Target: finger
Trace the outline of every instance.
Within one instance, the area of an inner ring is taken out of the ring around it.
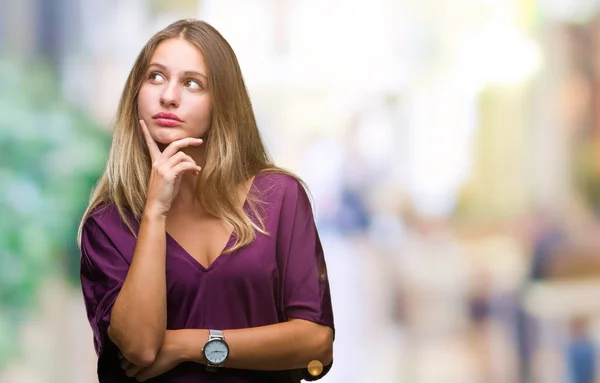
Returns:
[[[170,144],[167,147],[162,153],[163,158],[170,158],[183,148],[190,146],[198,146],[203,143],[203,139],[189,137],[178,140],[174,141]]]
[[[182,162],[187,162],[191,163],[196,164],[194,160],[188,155],[183,152],[177,152],[177,153],[168,159],[163,165],[164,166],[168,169],[172,168],[176,165]]]
[[[141,382],[145,381],[154,376],[153,374],[154,374],[151,368],[141,369],[135,376],[135,379],[140,382]]]
[[[152,162],[156,161],[161,154],[159,147],[150,134],[148,129],[144,121],[140,120],[139,122],[149,151]]]
[[[124,360],[121,360],[120,365],[123,370],[126,370],[132,366],[132,364],[128,361],[126,359],[122,359]]]
[[[128,368],[127,368],[125,372],[128,377],[134,377],[139,374],[139,373],[142,369],[143,368],[135,365],[132,365]]]
[[[192,163],[186,162],[181,162],[172,168],[173,173],[175,177],[176,177],[187,171],[192,172],[196,175],[200,172],[201,168],[198,166]]]
[[[195,162],[191,157],[182,152],[178,152],[166,162],[158,165],[157,171],[163,178],[168,179],[176,178],[180,172],[173,170],[176,166],[182,163],[186,163],[190,164],[195,168],[198,173],[201,169]]]

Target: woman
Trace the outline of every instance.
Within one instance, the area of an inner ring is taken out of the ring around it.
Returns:
[[[181,20],[156,33],[141,51],[128,78],[119,104],[108,165],[94,192],[80,225],[81,281],[88,318],[93,330],[100,382],[152,381],[157,382],[297,382],[303,379],[314,380],[326,374],[332,362],[333,318],[326,267],[309,200],[300,180],[275,166],[265,152],[236,56],[224,38],[208,24],[194,20]]]

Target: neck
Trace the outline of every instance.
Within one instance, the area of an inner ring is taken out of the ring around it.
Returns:
[[[197,183],[200,175],[195,175],[192,173],[186,173],[182,177],[178,194],[173,201],[173,205],[175,205],[186,208],[190,207],[194,207],[199,205],[198,199],[197,188]]]
[[[172,208],[190,211],[203,211],[203,210],[198,200],[197,189],[197,182],[200,176],[201,175],[195,175],[190,172],[185,172],[181,180],[179,192],[173,201]],[[192,158],[197,165],[203,168],[205,164],[205,149],[202,145],[198,147],[187,147],[181,150],[183,152]]]

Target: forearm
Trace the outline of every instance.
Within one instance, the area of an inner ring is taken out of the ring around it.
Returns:
[[[151,364],[162,342],[166,327],[166,284],[165,277],[166,231],[164,218],[155,215],[145,214],[142,219],[132,262],[126,278],[112,310],[109,331],[109,337],[119,348],[125,357],[135,363],[142,365]]]
[[[259,370],[282,370],[306,368],[309,362],[316,360],[327,366],[332,360],[332,330],[328,327],[302,320],[291,320],[293,321],[277,324],[246,329],[224,330],[224,336],[230,350],[230,354],[224,366],[229,368]],[[181,337],[185,343],[183,349],[183,359],[205,364],[206,362],[202,353],[202,349],[208,338],[208,330],[180,330],[188,333]]]

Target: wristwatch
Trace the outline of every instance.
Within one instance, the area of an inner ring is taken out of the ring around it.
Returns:
[[[204,356],[207,361],[206,369],[209,371],[216,371],[218,367],[222,367],[227,358],[229,354],[229,348],[224,338],[223,332],[219,330],[214,330],[210,329],[209,332],[209,337],[206,343],[203,348],[203,352]]]

